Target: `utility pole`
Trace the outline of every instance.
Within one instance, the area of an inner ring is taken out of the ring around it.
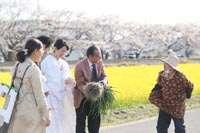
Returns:
[[[145,17],[145,23],[144,21],[145,25],[145,39],[147,39],[147,38],[146,31],[147,33],[146,28],[146,24],[147,26],[146,21],[146,15]]]
[[[40,5],[39,0],[37,0],[37,20],[38,26],[37,24],[38,31],[40,28]]]

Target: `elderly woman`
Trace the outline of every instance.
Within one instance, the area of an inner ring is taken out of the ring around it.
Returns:
[[[157,124],[157,132],[160,133],[167,133],[171,120],[172,119],[173,119],[175,127],[175,132],[178,133],[185,133],[184,117],[185,111],[185,106],[186,98],[190,98],[191,97],[191,93],[193,89],[193,85],[186,77],[178,68],[178,64],[179,60],[177,56],[174,54],[170,54],[164,61],[163,59],[164,65],[164,70],[160,72],[158,76],[157,83],[153,89],[151,93],[149,98],[150,102],[159,108],[159,114]]]

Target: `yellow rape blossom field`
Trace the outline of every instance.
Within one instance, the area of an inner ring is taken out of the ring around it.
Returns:
[[[109,80],[109,85],[113,87],[114,91],[115,91],[116,101],[114,104],[114,108],[125,107],[132,106],[140,104],[144,104],[148,103],[148,97],[151,90],[156,82],[157,76],[158,76],[158,72],[162,70],[163,69],[163,65],[145,65],[143,66],[124,66],[106,67],[106,72],[108,76]],[[200,71],[199,73],[200,64],[180,64],[179,67],[182,72],[194,83],[194,88],[193,95],[200,95]],[[11,79],[11,76],[9,72],[0,72],[0,82],[3,82],[9,84]],[[74,69],[71,69],[71,72],[73,76]]]

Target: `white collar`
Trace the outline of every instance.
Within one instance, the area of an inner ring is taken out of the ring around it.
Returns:
[[[89,66],[91,67],[93,63],[88,59],[87,58]]]
[[[25,61],[31,63],[31,64],[35,64],[35,63],[32,59],[28,57],[28,58],[25,59]]]

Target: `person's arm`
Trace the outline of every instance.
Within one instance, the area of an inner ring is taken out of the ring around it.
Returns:
[[[155,87],[151,90],[151,92],[158,91],[162,89],[162,86],[157,83],[153,86]]]
[[[46,78],[46,74],[49,72],[48,67],[48,61],[45,60],[48,58],[45,58],[41,63],[40,67],[41,65],[41,71],[43,76]],[[49,92],[49,88],[45,82],[43,82],[43,87],[46,97],[48,94],[47,93]],[[46,94],[47,94],[47,95],[46,96]]]
[[[154,87],[151,91],[150,96],[149,94],[149,99],[150,103],[154,104],[156,106],[161,109],[165,109],[165,103],[162,98],[162,91],[160,91],[162,88],[160,81],[161,81],[161,73],[163,72],[159,72],[158,79],[157,77],[157,82]]]
[[[46,100],[46,99],[43,91],[41,78],[40,75],[41,77],[40,73],[41,75],[39,68],[38,69],[35,65],[33,68],[32,66],[32,71],[30,80],[31,82],[32,87],[33,95],[35,99],[36,104],[38,108],[41,113],[43,118],[48,119],[50,118],[49,110]]]
[[[65,83],[66,85],[70,85],[74,86],[74,81],[70,72],[70,70],[69,66],[67,62],[63,60],[64,62],[64,71],[63,69]]]
[[[80,65],[78,64],[75,68],[75,72],[74,72],[76,84],[76,88],[79,89],[84,95],[84,88],[82,88],[86,85],[83,74],[83,71]]]
[[[186,95],[187,98],[191,98],[192,92],[194,87],[193,83],[189,80],[187,78],[184,74],[183,76],[183,84],[185,89]]]
[[[157,83],[156,83],[151,91],[152,92],[161,90],[162,88],[160,81],[161,81],[161,73],[163,72],[159,72],[157,80]]]

